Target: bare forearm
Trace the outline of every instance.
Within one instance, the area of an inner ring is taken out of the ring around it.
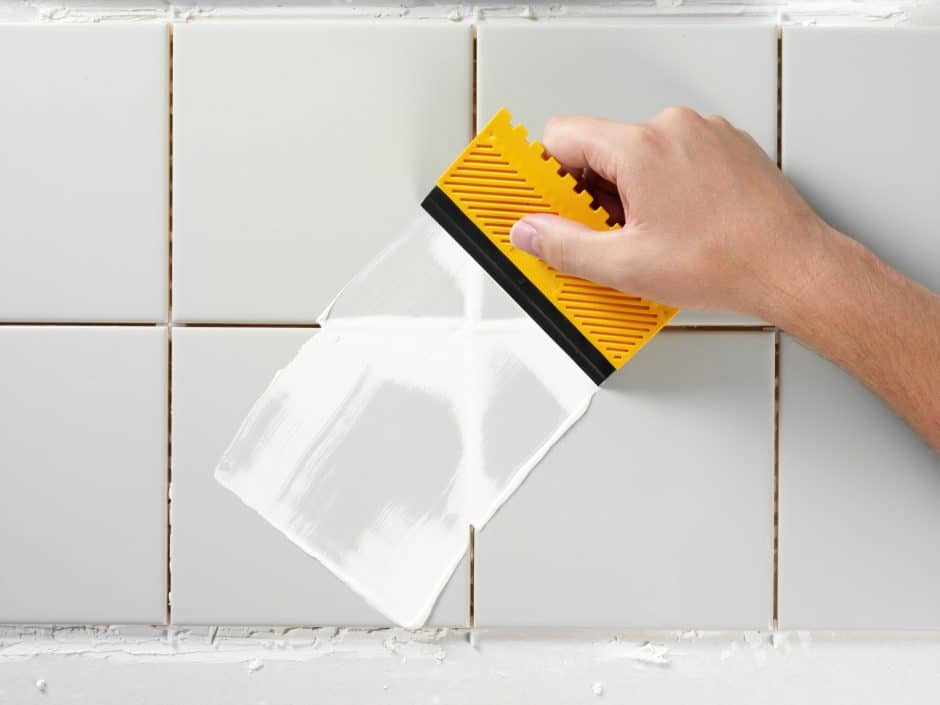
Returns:
[[[533,214],[514,224],[511,234],[513,245],[542,258],[556,269],[680,308],[746,313],[776,324],[853,374],[898,412],[940,453],[940,296],[895,272],[855,241],[833,230],[817,215],[755,141],[718,116],[702,116],[686,108],[672,108],[641,125],[621,124],[590,117],[557,118],[548,124],[543,143],[569,173],[579,177],[622,228],[600,232],[553,214]]]
[[[795,258],[787,275],[789,283],[781,283],[764,312],[764,316],[855,376],[888,404],[925,438],[936,451],[940,453],[940,296],[893,270],[856,241],[832,230],[816,233],[808,251]]]

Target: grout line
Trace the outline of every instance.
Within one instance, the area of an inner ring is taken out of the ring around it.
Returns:
[[[478,122],[478,33],[476,24],[471,26],[472,53],[472,68],[471,83],[472,89],[471,104],[472,108],[471,121],[471,141],[475,134],[479,131]]]
[[[165,517],[166,535],[166,624],[172,624],[172,577],[171,573],[172,535],[172,402],[173,377],[172,324],[167,329],[167,418],[166,431],[167,435],[166,458],[166,513]],[[167,186],[168,190],[167,251],[168,256],[167,265],[168,295],[167,300],[168,322],[173,320],[173,165],[173,39],[173,23],[168,24],[168,105]]]
[[[745,325],[671,325],[666,324],[658,333],[679,332],[771,332],[777,330],[773,326],[749,324]]]
[[[321,327],[318,323],[312,322],[290,323],[276,323],[224,322],[202,322],[188,323],[177,322],[172,324],[175,328],[274,328],[297,329],[318,329]]]
[[[780,355],[780,331],[776,330],[774,337],[774,363],[773,452],[773,535],[772,543],[773,563],[772,628],[777,631],[779,624],[779,546],[780,542],[779,523],[780,475],[779,459],[780,455]]]
[[[777,153],[776,158],[778,168],[782,169],[782,105],[783,57],[783,35],[782,28],[778,26],[777,33],[777,113],[776,117],[777,121],[776,149]]]
[[[172,391],[173,385],[172,366],[173,352],[172,329],[167,328],[167,349],[166,400],[167,407],[166,432],[166,460],[165,487],[166,491],[165,526],[166,530],[165,543],[165,557],[166,569],[165,580],[166,602],[166,624],[172,624],[172,617],[171,598],[172,592],[171,569],[171,559],[172,547],[171,542],[172,496]]]
[[[468,587],[468,628],[475,628],[475,536],[475,525],[469,524],[468,567],[468,576],[469,580]]]
[[[50,321],[46,322],[42,321],[0,321],[0,327],[162,327],[170,325],[166,322],[126,322],[104,321]]]
[[[167,174],[167,201],[168,205],[167,236],[167,321],[173,321],[173,178],[174,172],[173,168],[174,96],[173,91],[174,41],[173,26],[171,22],[168,26],[168,62],[167,101],[168,111]]]
[[[300,329],[320,329],[320,324],[313,321],[292,323],[252,322],[224,322],[220,321],[206,322],[169,322],[165,321],[151,322],[79,321],[72,322],[66,321],[45,322],[41,321],[0,321],[0,327],[28,326],[33,327],[53,326],[64,327],[158,327],[181,328],[269,328]],[[776,330],[775,326],[753,324],[731,325],[703,324],[666,325],[660,333],[689,331],[712,332],[772,332]]]
[[[780,472],[779,462],[780,454],[779,432],[780,406],[780,331],[777,327],[774,334],[774,379],[773,424],[773,462],[772,549],[773,578],[772,595],[772,628],[776,631],[779,627],[779,547],[780,541],[779,526]],[[782,117],[783,95],[782,89],[783,81],[783,29],[778,26],[777,33],[777,167],[782,170]]]
[[[479,130],[477,122],[478,118],[478,36],[477,27],[474,23],[471,27],[472,60],[471,65],[471,139]],[[475,525],[469,524],[468,565],[468,619],[467,624],[470,629],[475,628],[475,579],[476,559],[475,536]]]

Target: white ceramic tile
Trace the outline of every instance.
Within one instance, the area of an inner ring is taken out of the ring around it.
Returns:
[[[704,114],[722,114],[742,129],[746,129],[770,155],[776,156],[777,84],[777,52],[776,27],[765,24],[723,26],[630,24],[609,20],[558,22],[483,22],[478,29],[478,119],[481,125],[502,106],[511,110],[515,120],[525,125],[533,137],[540,137],[548,118],[562,114],[591,114],[622,121],[644,121],[671,105],[687,105]],[[759,324],[760,320],[732,314],[680,311],[672,325],[718,325]]]
[[[249,409],[279,369],[288,363],[312,333],[313,329],[176,328],[173,335],[172,598],[172,619],[176,623],[384,625],[388,622],[314,559],[308,556],[213,478],[214,469]],[[434,625],[465,626],[468,609],[466,561],[456,571],[430,620]]]
[[[940,292],[940,210],[936,202],[940,187],[940,168],[935,157],[940,151],[940,92],[936,90],[940,60],[940,28],[786,28],[783,39],[782,163],[785,173],[810,202],[831,224],[862,242],[892,266]]]
[[[80,327],[0,326],[0,607],[0,623],[163,623],[166,605],[166,329],[153,327]]]
[[[464,24],[427,22],[423,23],[320,22],[276,23],[243,22],[178,25],[174,37],[174,315],[180,320],[311,322],[349,278],[404,229],[440,173],[457,156],[471,136],[472,54],[470,27]]]
[[[771,619],[772,595],[774,334],[770,333],[664,331],[632,361],[604,384],[587,413],[534,470],[526,482],[477,536],[475,608],[479,626],[524,626],[765,629]]]
[[[854,378],[785,334],[781,344],[779,609],[782,628],[889,629],[940,629],[940,509],[940,459],[908,426]]]
[[[784,338],[781,379],[780,479],[781,483],[780,618],[784,627],[889,628],[940,627],[940,550],[936,547],[940,528],[940,461],[911,430],[858,382],[790,339]],[[940,29],[787,28],[783,37],[783,170],[807,198],[835,226],[864,243],[894,267],[940,291],[940,214],[935,201],[940,189],[940,170],[930,155],[940,149],[940,95],[933,89],[940,60]]]
[[[0,321],[166,321],[168,224],[168,37],[166,25],[0,25],[0,193]]]

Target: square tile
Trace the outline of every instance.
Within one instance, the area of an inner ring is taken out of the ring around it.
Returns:
[[[343,285],[420,214],[419,204],[439,175],[471,138],[472,92],[472,39],[469,25],[446,22],[398,23],[321,21],[284,23],[224,22],[176,26],[174,39],[174,316],[182,321],[313,322]]]
[[[550,116],[562,114],[592,114],[615,120],[633,122],[646,121],[668,106],[685,104],[704,114],[719,113],[750,133],[770,156],[776,157],[777,121],[777,50],[776,27],[769,24],[702,25],[660,24],[604,20],[586,21],[527,22],[494,20],[481,23],[478,29],[478,121],[482,124],[501,107],[508,107],[515,120],[525,125],[533,137],[540,137]],[[672,325],[714,324],[719,325],[760,324],[759,320],[733,314],[680,311]]]
[[[783,38],[782,164],[785,173],[822,216],[835,227],[863,243],[894,268],[940,292],[940,208],[936,205],[940,186],[940,169],[932,157],[940,151],[940,93],[936,90],[940,51],[940,28],[785,28]]]
[[[166,328],[144,326],[132,327],[0,326],[0,521],[0,623],[164,623],[166,607],[166,380]]]
[[[0,271],[0,321],[165,321],[167,316],[168,190],[168,30],[161,24],[105,24],[99,25],[0,25],[0,92],[4,97],[0,117]]]
[[[783,629],[940,629],[940,546],[940,459],[914,431],[853,377],[785,334],[781,345],[780,402],[779,617]]]
[[[475,609],[478,626],[624,627],[640,628],[767,629],[772,614],[773,452],[774,345],[772,332],[696,332],[667,330],[654,339],[636,358],[602,386],[584,417],[558,442],[515,495],[478,534],[476,546]]]
[[[278,371],[290,361],[315,329],[298,328],[175,328],[173,335],[173,417],[172,534],[172,620],[177,623],[362,625],[371,626],[387,625],[388,621],[343,584],[331,572],[301,550],[213,478],[214,469],[250,408]],[[468,610],[466,558],[456,571],[431,616],[431,625],[465,626]]]
[[[787,628],[940,628],[940,609],[935,598],[940,585],[940,555],[935,542],[940,528],[940,459],[897,417],[851,376],[784,336],[781,360],[780,482],[780,623]],[[936,82],[934,67],[940,63],[940,29],[786,28],[783,37],[783,170],[828,222],[860,241],[893,266],[935,290],[940,290],[940,213],[936,206],[940,172],[928,155],[940,148],[940,95],[926,88]]]

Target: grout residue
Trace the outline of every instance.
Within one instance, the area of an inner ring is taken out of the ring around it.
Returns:
[[[396,624],[413,628],[423,624],[468,547],[468,526],[481,529],[550,448],[584,413],[597,388],[581,369],[530,319],[430,217],[420,211],[410,229],[348,284],[319,319],[321,327],[254,405],[219,464],[216,479]]]
[[[366,659],[411,659],[433,663],[443,662],[524,643],[533,648],[560,649],[565,658],[588,655],[592,664],[631,664],[639,670],[667,670],[705,646],[723,661],[739,653],[749,654],[758,662],[766,661],[773,653],[785,657],[798,650],[811,651],[815,638],[808,632],[629,631],[611,634],[605,630],[498,630],[366,628],[231,626],[178,627],[170,626],[0,626],[0,664],[50,656],[139,663],[167,662],[190,663],[242,663],[248,672],[258,672],[271,662],[303,662],[332,657]],[[863,637],[821,635],[825,640],[841,639],[850,643]],[[937,638],[926,633],[920,638],[928,643]],[[877,637],[883,641],[898,638],[887,634]]]
[[[29,21],[53,23],[129,21],[187,22],[226,19],[265,19],[298,20],[316,18],[398,20],[445,20],[475,24],[489,20],[547,21],[565,19],[624,19],[655,22],[677,19],[688,21],[762,21],[780,24],[813,24],[836,25],[897,24],[940,25],[940,4],[935,0],[812,0],[773,2],[727,2],[723,0],[667,0],[624,2],[493,4],[468,4],[407,2],[403,3],[290,0],[276,3],[257,0],[218,4],[211,3],[128,0],[20,0],[0,6],[0,21]]]

